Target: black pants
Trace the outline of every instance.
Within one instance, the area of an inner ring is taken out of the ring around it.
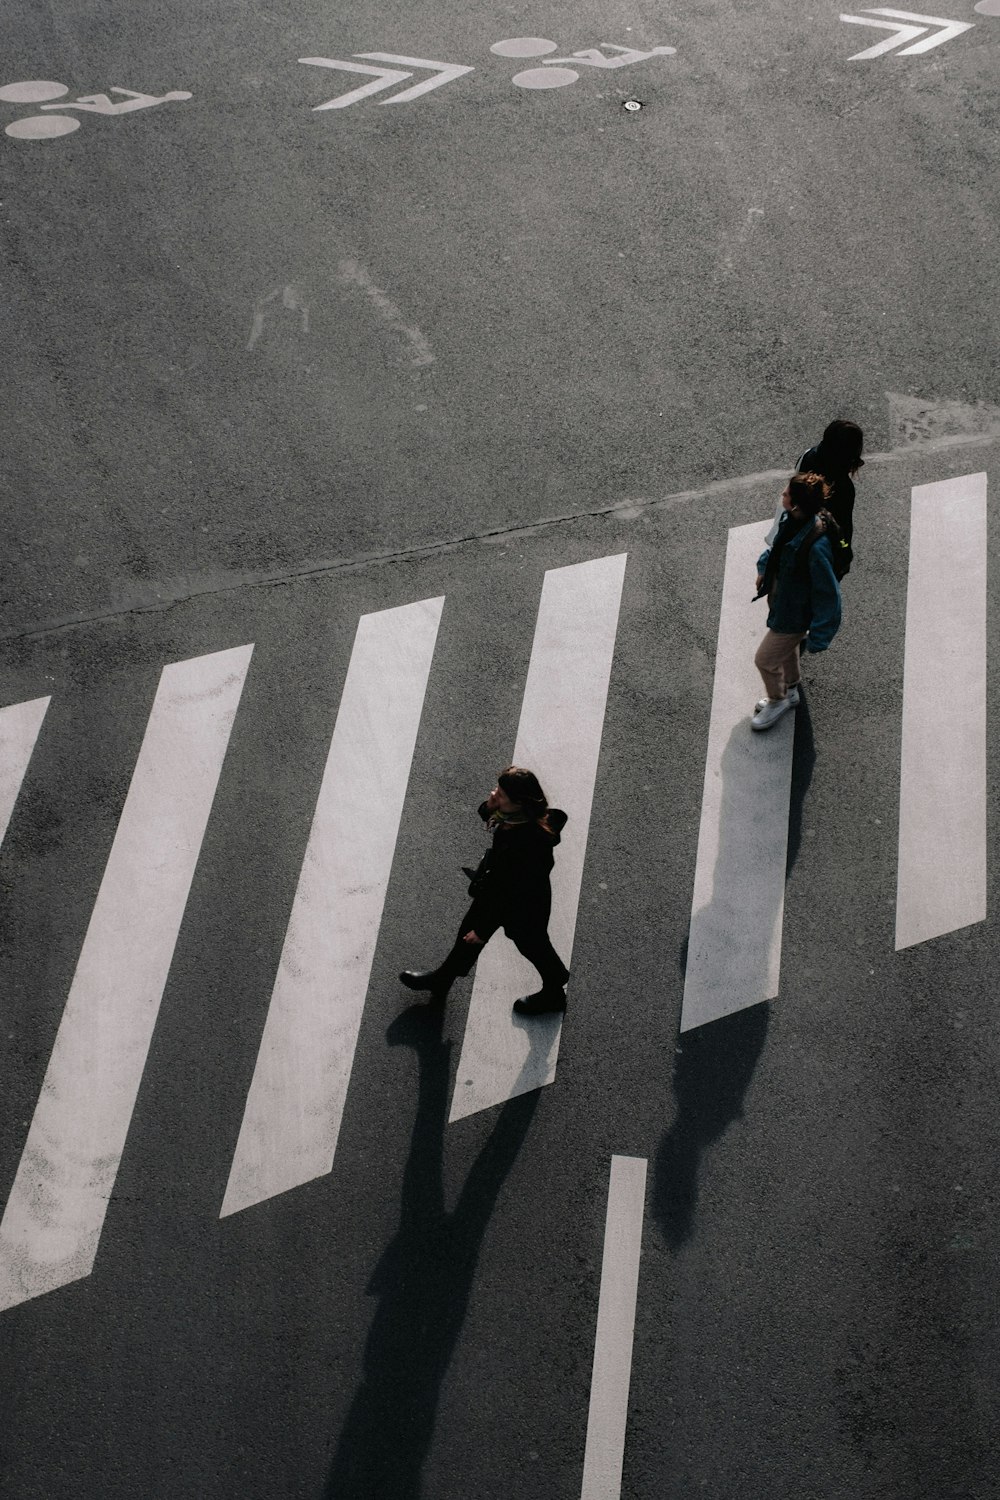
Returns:
[[[558,956],[548,936],[546,924],[503,924],[503,930],[520,952],[537,969],[545,989],[562,989],[568,980],[569,972]],[[437,972],[441,979],[450,983],[453,979],[467,975],[473,968],[483,948],[496,929],[491,926],[485,933],[476,921],[475,906],[464,917],[454,945]],[[473,930],[485,941],[479,945],[464,942],[465,934]]]

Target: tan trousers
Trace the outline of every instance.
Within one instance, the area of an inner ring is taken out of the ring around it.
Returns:
[[[798,646],[807,633],[780,633],[768,629],[755,655],[754,662],[762,677],[767,696],[770,701],[780,701],[786,697],[788,688],[798,685],[800,678]]]

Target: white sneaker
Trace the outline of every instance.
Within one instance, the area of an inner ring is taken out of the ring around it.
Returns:
[[[788,711],[795,706],[786,695],[786,698],[776,701],[765,700],[763,707],[756,708],[751,720],[751,729],[756,730],[765,730],[771,727]]]
[[[798,707],[800,699],[798,683],[789,688],[787,692],[787,701],[790,707]],[[754,713],[756,713],[765,707],[771,701],[766,698],[761,698],[755,705]]]

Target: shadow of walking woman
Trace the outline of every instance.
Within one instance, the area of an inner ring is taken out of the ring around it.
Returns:
[[[420,1069],[418,1106],[403,1181],[399,1226],[373,1273],[367,1291],[379,1299],[365,1348],[363,1376],[342,1429],[325,1492],[326,1500],[421,1500],[423,1467],[432,1437],[441,1387],[465,1317],[481,1244],[494,1204],[523,1144],[539,1099],[539,1090],[509,1100],[499,1111],[494,1128],[476,1158],[451,1213],[445,1208],[442,1158],[452,1046],[442,1038],[443,1010],[421,1004],[408,1008],[388,1027],[389,1044],[415,1048]]]

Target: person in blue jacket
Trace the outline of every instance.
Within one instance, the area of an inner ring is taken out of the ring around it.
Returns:
[[[841,593],[833,565],[831,545],[839,539],[838,523],[826,507],[831,487],[822,475],[808,472],[792,475],[782,496],[783,516],[771,546],[762,553],[757,564],[757,598],[768,596],[767,631],[755,655],[755,664],[763,680],[766,696],[757,702],[750,725],[755,730],[767,730],[799,702],[799,647],[814,653],[827,650],[841,623]]]

